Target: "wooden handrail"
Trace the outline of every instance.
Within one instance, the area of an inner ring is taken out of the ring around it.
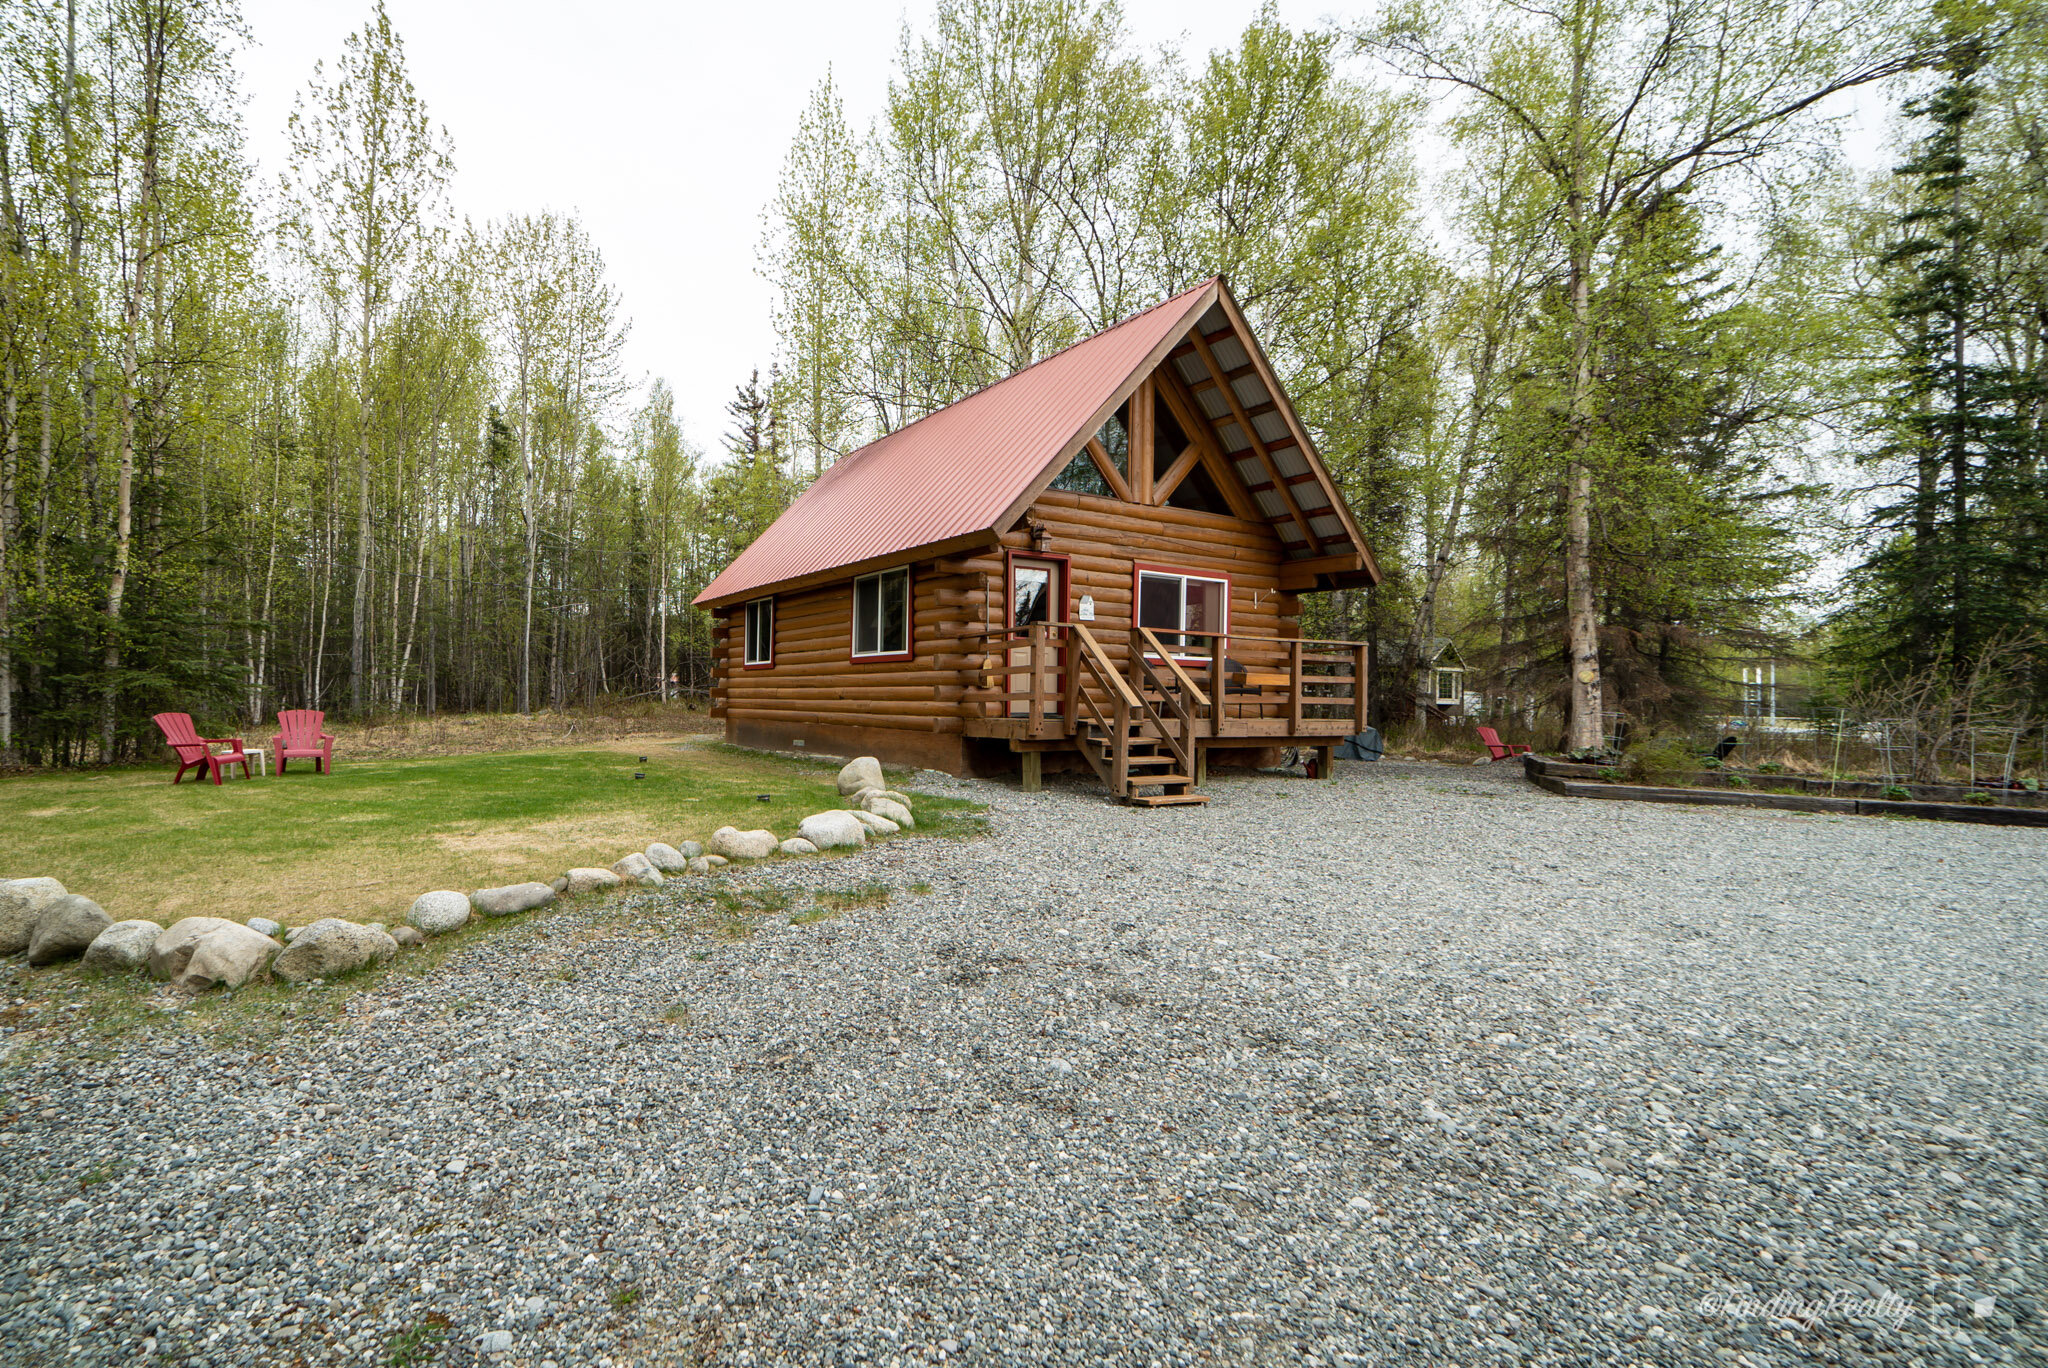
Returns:
[[[1196,707],[1207,707],[1210,701],[1206,694],[1187,673],[1151,628],[1140,626],[1135,630],[1160,658]]]
[[[1140,705],[1137,695],[1111,666],[1101,644],[1087,627],[1079,623],[1059,624],[1068,626],[1083,645],[1083,654],[1096,674],[1117,691],[1120,701],[1127,707],[1135,709]]]

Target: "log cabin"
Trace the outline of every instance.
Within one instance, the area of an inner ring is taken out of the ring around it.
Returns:
[[[1210,762],[1262,763],[1283,746],[1314,748],[1325,776],[1336,741],[1364,728],[1368,662],[1363,644],[1299,638],[1300,593],[1377,584],[1381,574],[1357,524],[1222,278],[1213,278],[842,457],[702,590],[694,602],[714,614],[714,714],[737,745],[865,755],[962,774],[1016,773],[1034,790],[1045,768],[1089,768],[1117,800],[1149,806],[1199,802]]]

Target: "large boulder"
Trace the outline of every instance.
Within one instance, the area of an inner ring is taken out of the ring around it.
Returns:
[[[330,978],[385,961],[397,952],[397,943],[386,931],[333,918],[324,918],[314,922],[277,957],[272,966],[275,973],[291,982]]]
[[[646,848],[645,857],[655,869],[664,874],[678,874],[686,872],[688,860],[694,857],[670,845],[656,841]],[[697,853],[701,855],[701,847]]]
[[[250,935],[261,935],[225,918],[196,916],[179,919],[164,930],[153,944],[149,959],[149,970],[154,977],[165,980],[173,979],[183,972],[199,939],[218,930],[248,931]]]
[[[663,875],[653,864],[647,855],[634,851],[615,862],[611,869],[626,883],[649,887],[658,887],[664,882]]]
[[[469,919],[472,911],[470,897],[458,891],[441,890],[424,893],[417,898],[408,910],[405,920],[407,924],[428,936],[447,934],[461,928]]]
[[[886,787],[886,780],[879,760],[868,755],[851,760],[838,772],[838,792],[844,796],[850,796],[866,788],[882,789]]]
[[[912,805],[909,797],[897,791],[877,788],[868,788],[851,795],[851,806],[856,807],[863,807],[868,799],[877,796],[889,799],[901,804],[907,808]]]
[[[477,913],[487,916],[503,916],[535,909],[552,904],[557,898],[556,889],[547,883],[529,882],[504,887],[476,890],[469,898]]]
[[[809,840],[802,837],[793,837],[780,843],[780,851],[787,855],[810,855],[819,853],[819,847]]]
[[[146,968],[152,948],[164,930],[159,924],[148,920],[137,919],[114,922],[99,934],[86,949],[82,958],[82,967],[105,972],[121,972],[136,971]]]
[[[36,924],[46,906],[55,899],[66,895],[66,888],[54,878],[37,877],[0,881],[0,955],[20,954],[27,949]]]
[[[844,847],[856,847],[865,845],[867,841],[866,829],[853,813],[845,810],[833,810],[813,814],[803,819],[799,826],[799,835],[821,850]]]
[[[913,815],[907,806],[886,797],[876,795],[868,798],[862,805],[862,809],[869,814],[881,817],[894,823],[900,828],[913,829],[916,825]]]
[[[565,891],[570,894],[579,894],[616,888],[621,882],[620,877],[610,870],[592,867],[580,867],[567,870],[567,886]]]
[[[195,917],[177,921],[159,936],[150,953],[150,971],[156,977],[170,980],[174,987],[189,993],[198,993],[217,984],[235,988],[267,970],[271,957],[281,949],[277,941],[223,918]]]
[[[897,823],[885,817],[863,810],[855,810],[850,814],[870,833],[876,835],[885,835],[896,834],[900,829]]]
[[[96,902],[77,894],[63,894],[47,903],[36,923],[27,951],[28,962],[32,965],[45,965],[81,956],[97,937],[112,924],[112,919]]]
[[[715,831],[707,844],[707,853],[723,856],[729,859],[762,859],[777,852],[780,839],[771,831],[763,829],[743,831],[727,826]]]

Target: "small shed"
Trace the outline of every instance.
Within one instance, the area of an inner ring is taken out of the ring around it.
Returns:
[[[1200,284],[840,459],[695,599],[715,615],[714,713],[737,744],[874,756],[961,773],[1017,772],[1034,788],[1047,755],[1087,765],[1118,800],[1145,805],[1197,802],[1211,752],[1309,746],[1327,754],[1340,738],[1365,728],[1366,647],[1298,637],[1301,592],[1376,585],[1382,577],[1357,523],[1221,277]]]
[[[1425,713],[1441,717],[1464,717],[1466,666],[1454,642],[1449,637],[1433,637],[1426,643],[1418,669],[1418,708]]]

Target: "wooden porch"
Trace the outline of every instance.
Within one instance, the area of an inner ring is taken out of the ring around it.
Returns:
[[[1137,628],[1123,634],[1121,668],[1099,634],[1085,622],[1055,622],[989,632],[988,652],[975,687],[965,690],[963,709],[967,736],[1006,739],[1022,759],[1025,789],[1036,791],[1044,752],[1076,750],[1118,799],[1147,807],[1202,802],[1209,752],[1217,747],[1306,746],[1320,751],[1319,774],[1328,778],[1336,741],[1365,728],[1367,647],[1360,643]]]

